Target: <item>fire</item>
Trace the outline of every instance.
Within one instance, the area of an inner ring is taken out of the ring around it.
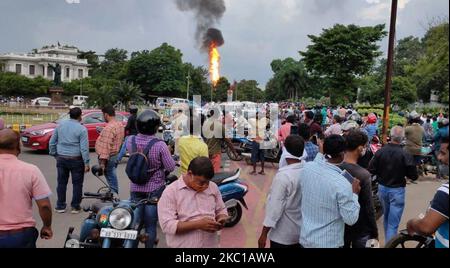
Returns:
[[[210,78],[212,82],[214,87],[216,87],[218,82],[220,78],[220,54],[216,46],[213,42],[210,46],[209,53],[210,65],[209,70],[210,74]]]

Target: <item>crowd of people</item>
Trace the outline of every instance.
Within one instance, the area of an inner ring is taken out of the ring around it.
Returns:
[[[370,146],[377,140],[380,117],[375,113],[359,115],[355,109],[343,107],[336,108],[318,107],[311,109],[284,103],[279,105],[279,117],[270,119],[269,108],[257,111],[254,117],[247,118],[240,110],[233,114],[214,108],[207,111],[206,116],[191,114],[187,117],[182,110],[177,111],[172,121],[175,137],[175,147],[172,152],[165,142],[156,137],[162,122],[158,113],[152,110],[139,111],[131,106],[129,122],[125,126],[115,118],[116,113],[114,107],[103,107],[102,112],[107,124],[100,133],[95,145],[99,165],[113,193],[118,194],[120,190],[116,171],[124,153],[145,155],[149,164],[144,183],[136,183],[130,179],[130,199],[135,202],[150,198],[159,198],[158,206],[145,205],[141,215],[148,237],[145,247],[153,248],[157,240],[156,229],[159,222],[169,247],[186,247],[195,248],[219,246],[218,233],[229,218],[216,183],[209,183],[216,173],[222,169],[222,142],[232,145],[232,139],[226,134],[231,127],[234,134],[237,128],[248,131],[248,138],[252,143],[251,158],[253,169],[249,175],[264,175],[265,152],[272,136],[280,148],[279,170],[273,179],[271,189],[267,196],[266,211],[258,246],[263,249],[270,240],[270,247],[321,248],[355,248],[374,247],[379,239],[372,193],[372,176],[379,182],[379,196],[384,213],[383,224],[386,243],[397,234],[405,205],[406,180],[418,180],[417,164],[421,156],[431,153],[424,149],[424,143],[433,139],[436,158],[448,169],[448,120],[446,115],[422,118],[418,113],[410,113],[408,125],[391,127],[389,143],[380,148]],[[10,129],[0,129],[0,247],[35,247],[38,234],[35,221],[32,217],[32,199],[37,203],[43,223],[40,235],[43,239],[52,239],[52,208],[49,198],[51,191],[39,168],[19,160],[21,136]],[[65,213],[67,209],[66,196],[68,180],[72,178],[73,190],[70,213],[81,213],[81,207],[84,177],[91,167],[87,129],[81,125],[82,110],[76,107],[69,110],[70,119],[62,122],[57,126],[49,145],[49,153],[56,158],[57,176],[57,200],[54,210],[58,213]],[[448,182],[440,188],[424,218],[408,221],[409,233],[430,234],[437,232],[437,247],[448,247]],[[173,154],[180,156],[179,180],[166,187],[165,182],[166,175],[177,170]],[[134,167],[130,157],[126,169],[129,176]],[[257,173],[257,162],[261,162],[261,171]],[[195,127],[198,121],[201,127]]]

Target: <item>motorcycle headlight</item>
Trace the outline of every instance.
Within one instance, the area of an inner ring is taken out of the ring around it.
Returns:
[[[129,210],[120,207],[113,210],[112,210],[109,216],[109,222],[112,227],[118,230],[123,230],[129,227],[132,222],[132,215]]]

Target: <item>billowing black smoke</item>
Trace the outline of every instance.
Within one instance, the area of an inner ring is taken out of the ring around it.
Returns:
[[[224,40],[221,31],[212,27],[219,23],[225,12],[226,8],[224,0],[175,0],[178,8],[181,11],[190,11],[194,12],[197,24],[196,35],[196,39],[198,43],[201,48],[207,51],[209,48],[211,43],[214,42],[216,46],[220,46],[224,44]]]
[[[214,46],[219,47],[223,45],[224,43],[224,39],[220,30],[213,28],[209,28],[205,34],[204,33],[202,48],[206,50],[212,45],[210,44],[214,44]]]

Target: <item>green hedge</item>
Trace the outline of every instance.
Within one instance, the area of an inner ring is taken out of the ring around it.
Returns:
[[[382,130],[382,118],[384,114],[384,110],[382,106],[381,109],[379,105],[374,107],[370,107],[358,108],[357,110],[360,115],[364,115],[366,113],[377,113],[380,117],[381,115],[380,121],[379,130],[380,134]],[[407,122],[407,119],[403,116],[401,116],[397,113],[390,112],[390,120],[389,129],[398,124],[405,126]]]

